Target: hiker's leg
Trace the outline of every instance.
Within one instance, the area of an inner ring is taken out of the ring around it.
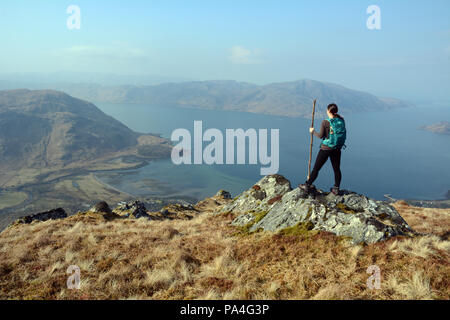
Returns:
[[[340,149],[336,149],[332,151],[330,155],[330,158],[334,172],[335,178],[335,187],[337,187],[339,188],[341,181],[342,176],[341,173],[340,167],[341,155],[341,151]]]
[[[319,171],[327,161],[329,155],[329,151],[320,149],[317,156],[314,167],[310,175],[310,177],[306,183],[310,185],[317,179]]]

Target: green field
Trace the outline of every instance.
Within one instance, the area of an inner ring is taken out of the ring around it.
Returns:
[[[9,191],[2,191],[4,192],[0,192],[0,210],[7,208],[16,206],[20,204],[28,198],[27,194],[25,192]]]

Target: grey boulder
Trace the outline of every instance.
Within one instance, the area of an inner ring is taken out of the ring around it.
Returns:
[[[232,225],[246,228],[250,232],[261,230],[276,232],[302,224],[309,224],[312,230],[327,231],[337,235],[351,238],[353,243],[372,243],[385,240],[391,237],[401,235],[411,236],[416,234],[400,215],[395,208],[385,202],[372,199],[350,191],[343,191],[338,195],[317,190],[312,193],[308,193],[298,188],[292,190],[289,181],[279,175],[271,175],[263,178],[253,187],[239,195],[233,202],[223,207],[219,213],[234,212],[238,216],[233,220]]]

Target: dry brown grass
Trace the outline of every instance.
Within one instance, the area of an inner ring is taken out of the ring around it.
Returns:
[[[449,222],[450,218],[450,209],[445,209],[423,208],[416,207],[410,206],[404,201],[396,201],[393,205],[401,214],[404,219],[417,231],[423,233],[427,233],[436,235],[448,239],[450,230]]]
[[[191,220],[152,221],[140,220],[118,220],[107,222],[94,216],[74,216],[63,220],[35,223],[7,229],[0,236],[0,298],[7,299],[449,299],[449,254],[450,244],[445,235],[450,229],[450,210],[423,209],[408,207],[401,203],[395,205],[413,228],[431,235],[412,239],[398,238],[371,245],[352,246],[345,240],[325,232],[305,237],[260,233],[250,235],[239,233],[229,225],[233,215],[216,216],[209,213],[221,204],[209,199],[198,206],[203,212]],[[68,265],[77,264],[81,270],[81,290],[66,289]],[[367,289],[367,267],[374,264],[381,268],[381,290]]]

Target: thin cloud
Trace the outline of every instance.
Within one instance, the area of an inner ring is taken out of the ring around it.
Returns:
[[[231,54],[229,57],[230,61],[235,64],[256,64],[263,63],[263,60],[262,60],[258,58],[259,54],[259,50],[251,50],[246,48],[242,46],[233,46],[230,50]]]
[[[142,58],[146,56],[143,50],[136,48],[119,45],[109,46],[93,46],[82,45],[78,46],[73,46],[62,50],[62,54],[77,58],[91,58],[114,59],[125,59]]]
[[[67,66],[70,66],[70,70],[88,72],[95,70],[97,72],[105,72],[110,73],[113,71],[117,73],[141,73],[143,69],[151,65],[153,61],[153,57],[152,53],[124,43],[117,43],[113,43],[94,45],[84,45],[84,44],[72,46],[49,52],[49,55],[52,56],[54,66],[60,65],[59,69],[67,70]]]

